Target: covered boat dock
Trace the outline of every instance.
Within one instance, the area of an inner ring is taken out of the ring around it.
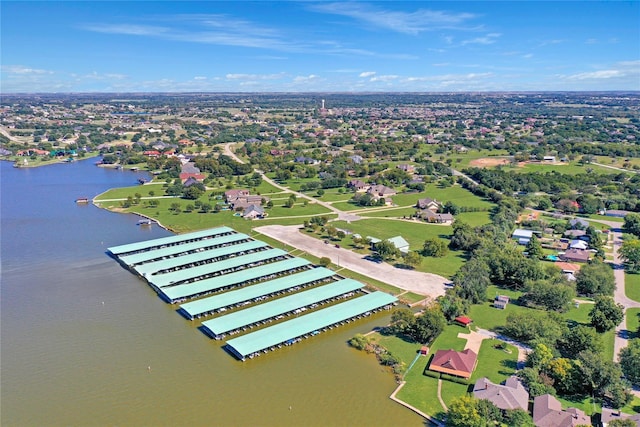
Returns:
[[[175,257],[164,260],[150,262],[139,265],[134,268],[138,273],[146,277],[149,275],[164,274],[172,272],[191,268],[202,265],[211,264],[234,256],[240,254],[252,253],[258,250],[269,248],[267,244],[261,241],[252,240],[244,243],[229,245],[209,250],[205,250],[182,256]]]
[[[291,258],[261,266],[191,283],[157,289],[166,301],[173,303],[214,292],[221,291],[228,288],[246,285],[251,282],[290,272],[309,266],[310,262],[304,259],[298,258]]]
[[[389,307],[398,300],[394,297],[383,292],[375,292],[363,296],[280,323],[227,341],[227,349],[242,361],[282,345],[290,345],[309,335],[315,335],[326,329],[350,320],[359,316],[365,316],[380,308]]]
[[[150,283],[159,288],[169,286],[173,286],[187,282],[191,283],[226,274],[236,271],[254,267],[269,262],[274,262],[290,257],[286,251],[279,249],[266,249],[266,250],[238,256],[218,262],[213,263],[153,276],[148,279]]]
[[[140,252],[129,255],[119,256],[119,260],[127,266],[132,267],[142,264],[177,257],[204,250],[214,249],[225,246],[242,243],[251,240],[248,235],[241,233],[234,233],[218,237],[200,240],[177,246],[173,246],[149,250],[149,251]]]
[[[236,233],[237,231],[225,226],[210,229],[162,238],[150,240],[108,248],[109,252],[119,257],[122,256],[171,246],[175,246],[215,237],[228,234]]]
[[[232,335],[261,323],[268,323],[274,320],[279,320],[289,315],[298,314],[310,308],[314,308],[331,300],[350,297],[365,285],[352,279],[344,279],[335,282],[261,304],[209,320],[202,323],[205,332],[216,339],[223,339],[227,334]]]
[[[292,291],[321,282],[328,280],[336,274],[333,271],[323,267],[318,267],[264,282],[216,295],[185,303],[180,306],[181,311],[188,318],[192,320],[198,317],[227,308],[232,306],[241,305],[252,301],[257,302],[279,293]]]

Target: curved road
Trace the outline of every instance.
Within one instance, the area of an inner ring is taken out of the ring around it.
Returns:
[[[340,210],[334,207],[329,203],[319,200],[300,192],[294,191],[277,183],[265,175],[263,171],[256,169],[253,170],[260,174],[263,180],[275,187],[285,192],[293,194],[299,198],[303,198],[320,205],[330,210],[338,215],[338,220],[351,221],[355,221],[361,219],[359,216],[346,212]],[[226,143],[224,146],[224,154],[232,158],[239,163],[244,164],[245,162],[236,155],[231,149],[231,146],[235,143]]]
[[[300,233],[298,225],[292,226],[270,225],[253,228],[257,232],[318,257],[329,257],[333,263],[371,278],[388,283],[398,288],[434,298],[445,293],[445,283],[450,282],[445,278],[435,274],[399,269],[387,263],[378,263],[364,259],[362,255],[343,248],[337,248],[332,244],[327,244],[316,238]]]

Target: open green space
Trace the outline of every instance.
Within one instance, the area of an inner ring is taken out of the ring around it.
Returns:
[[[635,274],[625,273],[625,293],[627,297],[635,301],[640,302],[640,274]]]
[[[640,326],[640,308],[630,308],[626,310],[626,329],[632,333],[633,333],[636,338],[640,338],[640,334],[638,334]]]
[[[369,212],[357,213],[364,217],[381,217],[394,218],[411,217],[417,210],[413,207],[390,207],[392,208],[371,211]]]
[[[400,206],[415,205],[420,198],[431,198],[443,203],[450,201],[456,204],[457,206],[482,208],[489,209],[494,206],[491,202],[475,195],[469,191],[458,185],[443,188],[433,182],[426,186],[425,191],[417,193],[404,193],[392,196],[394,203]]]
[[[432,237],[447,240],[452,232],[451,226],[433,225],[417,221],[408,221],[379,218],[381,219],[365,219],[349,223],[342,221],[331,222],[335,227],[359,234],[364,238],[368,236],[385,239],[400,235],[410,243],[410,250],[421,251],[425,240]],[[424,257],[421,264],[415,267],[417,271],[428,272],[448,277],[453,275],[465,261],[464,254],[459,251],[450,251],[447,255],[440,258]],[[337,243],[345,247],[350,247],[352,241],[350,235]]]
[[[575,175],[585,173],[592,171],[599,173],[611,174],[613,170],[594,164],[581,164],[577,162],[561,163],[557,162],[553,164],[533,163],[527,163],[522,166],[506,166],[507,170],[519,173],[539,173],[556,172],[571,175]]]

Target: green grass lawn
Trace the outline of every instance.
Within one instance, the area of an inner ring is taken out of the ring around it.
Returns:
[[[378,210],[369,212],[363,212],[361,215],[365,217],[381,217],[398,218],[402,218],[403,216],[410,217],[416,212],[416,209],[412,207],[402,207],[398,208],[390,207],[392,208]]]
[[[626,296],[632,300],[640,302],[640,274],[633,274],[625,273],[625,292]]]
[[[442,203],[450,201],[459,206],[485,208],[489,209],[494,205],[490,202],[477,196],[458,185],[442,188],[436,184],[431,183],[426,186],[425,191],[417,193],[409,193],[392,196],[394,203],[400,206],[415,205],[419,199],[428,197],[437,200]]]
[[[331,223],[337,228],[351,231],[365,237],[370,236],[385,239],[400,235],[410,243],[410,249],[420,251],[424,243],[425,239],[433,237],[448,240],[452,230],[451,226],[433,225],[418,221],[411,221],[376,219],[365,219],[349,223],[338,221]],[[446,256],[441,258],[425,257],[420,265],[415,267],[417,271],[428,272],[441,275],[445,277],[451,277],[461,266],[465,260],[461,251],[450,251]],[[348,236],[337,243],[344,247],[351,248],[352,237]]]
[[[558,397],[558,399],[561,403],[564,409],[571,407],[577,408],[583,411],[588,415],[592,415],[597,412],[601,412],[601,404],[594,402],[590,396],[582,398],[581,400],[571,400],[566,398],[562,398]]]
[[[456,221],[460,221],[468,224],[473,227],[489,224],[491,221],[490,216],[490,212],[486,211],[487,212],[464,212],[459,214],[455,216]]]
[[[328,214],[332,212],[325,207],[315,203],[308,203],[305,207],[303,203],[296,203],[292,208],[288,208],[281,205],[275,202],[273,208],[265,210],[272,217],[281,217],[294,216],[307,215]]]
[[[629,404],[622,408],[621,407],[622,412],[630,414],[635,414],[640,413],[640,398],[634,395],[634,399]]]
[[[583,165],[577,162],[570,162],[568,163],[542,164],[538,163],[528,163],[521,167],[517,166],[511,167],[507,167],[506,170],[521,173],[539,173],[556,172],[564,174],[574,175],[583,173],[587,173],[587,168],[597,173],[609,174],[616,173],[613,170],[596,165],[593,164]]]
[[[640,327],[640,308],[629,308],[626,312],[626,329],[634,334],[635,337],[640,338],[638,331]]]

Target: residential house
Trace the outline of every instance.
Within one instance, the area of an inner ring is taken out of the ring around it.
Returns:
[[[629,420],[635,423],[636,427],[640,427],[640,414],[636,414],[632,416],[628,414],[623,413],[619,410],[610,409],[610,408],[603,407],[601,417],[601,424],[603,427],[607,427],[611,421],[616,420]]]
[[[563,410],[560,402],[553,396],[549,394],[534,397],[533,412],[533,420],[536,427],[575,427],[579,425],[591,425],[591,419],[582,411],[576,408],[570,408]]]
[[[264,218],[265,214],[265,210],[261,206],[253,204],[251,204],[243,211],[242,216],[246,219],[255,219]]]
[[[244,197],[250,195],[250,191],[246,189],[233,189],[225,192],[225,200],[228,204],[234,201],[238,198],[240,197]]]
[[[406,164],[400,164],[395,167],[403,171],[411,174],[415,172],[415,167],[414,165]]]
[[[419,199],[417,202],[416,207],[420,209],[427,209],[436,212],[442,207],[442,204],[437,201],[434,199],[426,198],[422,198],[424,199]]]
[[[195,184],[199,184],[200,182],[201,181],[195,178],[196,177],[191,176],[184,181],[183,184],[184,187],[189,187]]]
[[[585,263],[589,261],[591,253],[589,251],[581,249],[569,249],[562,254],[558,255],[563,261],[572,262],[576,262]]]
[[[453,321],[460,325],[466,327],[468,327],[473,321],[472,319],[466,316],[457,316]]]
[[[589,227],[589,222],[581,218],[576,218],[571,220],[570,221],[570,226],[574,229],[585,229]]]
[[[569,248],[572,249],[579,249],[584,250],[588,249],[588,243],[583,240],[572,240],[569,245]]]
[[[473,392],[475,398],[480,399],[488,400],[500,409],[505,410],[521,409],[528,412],[529,394],[518,378],[515,376],[510,376],[504,383],[504,385],[495,384],[485,377],[479,379],[474,385]]]
[[[533,231],[531,230],[519,229],[515,229],[512,234],[512,238],[522,245],[527,245],[532,237],[533,235]]]
[[[580,238],[587,235],[585,230],[571,229],[573,230],[569,230],[565,231],[564,235],[565,237],[574,238]]]
[[[430,223],[445,224],[449,224],[453,223],[454,219],[453,214],[443,213],[437,213],[433,211],[428,209],[423,209],[425,210],[419,211],[416,215],[420,218]]]
[[[385,197],[392,196],[397,194],[396,190],[393,189],[389,187],[382,185],[372,185],[366,192],[371,195],[375,198],[377,199],[381,197]]]
[[[468,379],[470,378],[477,364],[477,354],[469,348],[460,352],[453,350],[438,350],[433,357],[428,369],[432,371],[443,373]]]
[[[347,185],[347,187],[352,189],[356,191],[357,192],[366,192],[370,187],[370,185],[360,180],[356,179],[352,180],[350,180]]]
[[[245,196],[241,196],[230,202],[228,202],[235,211],[245,209],[252,205],[261,206],[263,198],[267,199],[262,196],[258,195],[249,195]]]

